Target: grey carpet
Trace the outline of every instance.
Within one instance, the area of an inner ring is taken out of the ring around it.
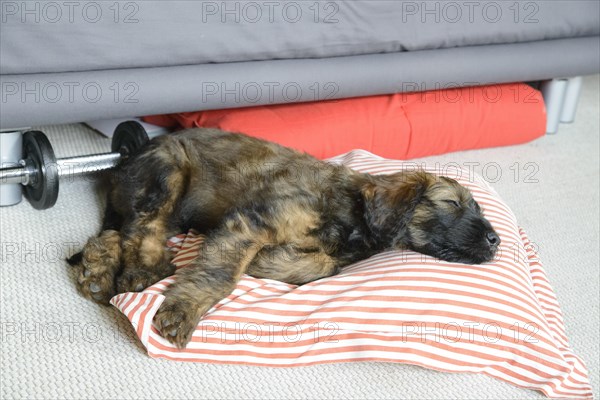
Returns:
[[[87,398],[99,399],[118,398],[184,398],[255,399],[259,398],[394,399],[404,398],[427,399],[499,399],[544,398],[540,393],[518,388],[483,375],[439,373],[417,367],[382,363],[339,364],[289,369],[180,363],[149,358],[135,339],[127,321],[116,309],[97,306],[81,298],[74,288],[73,279],[63,259],[99,229],[102,199],[94,190],[93,180],[88,177],[71,182],[62,182],[60,197],[55,207],[43,212],[34,210],[25,202],[13,207],[0,209],[2,264],[0,268],[1,341],[1,397],[6,399]],[[599,176],[599,76],[586,77],[576,123],[562,126],[557,135],[547,136],[526,145],[457,153],[420,160],[429,165],[472,162],[479,163],[478,172],[485,172],[489,180],[496,181],[494,162],[500,167],[501,177],[492,185],[512,208],[538,249],[562,307],[572,348],[587,362],[595,397],[599,397]],[[81,125],[44,127],[59,156],[106,151],[110,146],[108,141]],[[525,174],[533,170],[535,182],[525,182]],[[515,180],[514,165],[519,162],[520,176]]]

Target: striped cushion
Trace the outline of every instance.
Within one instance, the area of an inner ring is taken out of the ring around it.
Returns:
[[[478,266],[449,263],[409,251],[389,251],[345,267],[339,275],[300,286],[295,286],[272,280],[244,276],[233,293],[210,310],[198,326],[192,340],[186,349],[179,350],[162,338],[152,324],[153,317],[164,298],[161,293],[175,278],[168,278],[139,293],[119,294],[110,301],[128,317],[151,357],[183,361],[244,364],[267,366],[300,366],[324,363],[359,361],[403,362],[441,371],[460,372],[480,372],[522,387],[540,390],[550,397],[588,397],[592,395],[585,365],[570,349],[565,333],[559,306],[534,249],[510,210],[483,179],[459,168],[447,167],[443,172],[469,188],[502,239],[501,247],[494,262]],[[330,160],[367,173],[392,173],[404,168],[413,168],[416,164],[382,159],[364,151],[354,151]],[[169,246],[176,254],[174,261],[178,268],[185,267],[196,256],[203,237],[192,232],[170,239]]]

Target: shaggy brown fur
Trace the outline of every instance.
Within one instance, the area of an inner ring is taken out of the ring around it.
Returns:
[[[105,305],[115,293],[141,290],[175,272],[164,244],[170,235],[193,228],[207,234],[200,256],[191,267],[178,271],[176,282],[164,292],[166,297],[154,319],[157,328],[166,338],[180,347],[185,347],[202,315],[220,300],[230,294],[243,273],[299,285],[336,274],[341,267],[387,249],[411,249],[449,261],[479,263],[492,260],[500,240],[468,190],[453,180],[418,171],[375,176],[356,172],[348,168],[319,161],[312,157],[278,145],[242,135],[207,129],[195,129],[153,139],[141,152],[124,162],[112,176],[104,224],[99,236],[90,239],[83,250],[68,261],[78,269],[78,287],[83,295]]]

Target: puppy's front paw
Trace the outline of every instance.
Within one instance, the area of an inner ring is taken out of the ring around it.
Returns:
[[[175,297],[167,296],[154,317],[154,324],[164,338],[176,345],[179,349],[185,348],[191,339],[201,317],[198,306],[189,303],[189,301],[179,300]]]

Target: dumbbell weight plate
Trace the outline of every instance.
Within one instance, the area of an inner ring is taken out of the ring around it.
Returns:
[[[138,121],[126,121],[121,123],[117,126],[113,135],[111,146],[112,152],[119,152],[124,157],[128,157],[133,155],[144,145],[149,141],[149,139],[145,129]]]
[[[31,171],[29,178],[29,182],[24,188],[25,196],[34,208],[40,210],[47,209],[53,206],[56,202],[59,190],[59,176],[54,152],[49,141],[44,133],[40,131],[29,131],[23,134],[23,154],[27,157],[25,161],[25,168]]]

